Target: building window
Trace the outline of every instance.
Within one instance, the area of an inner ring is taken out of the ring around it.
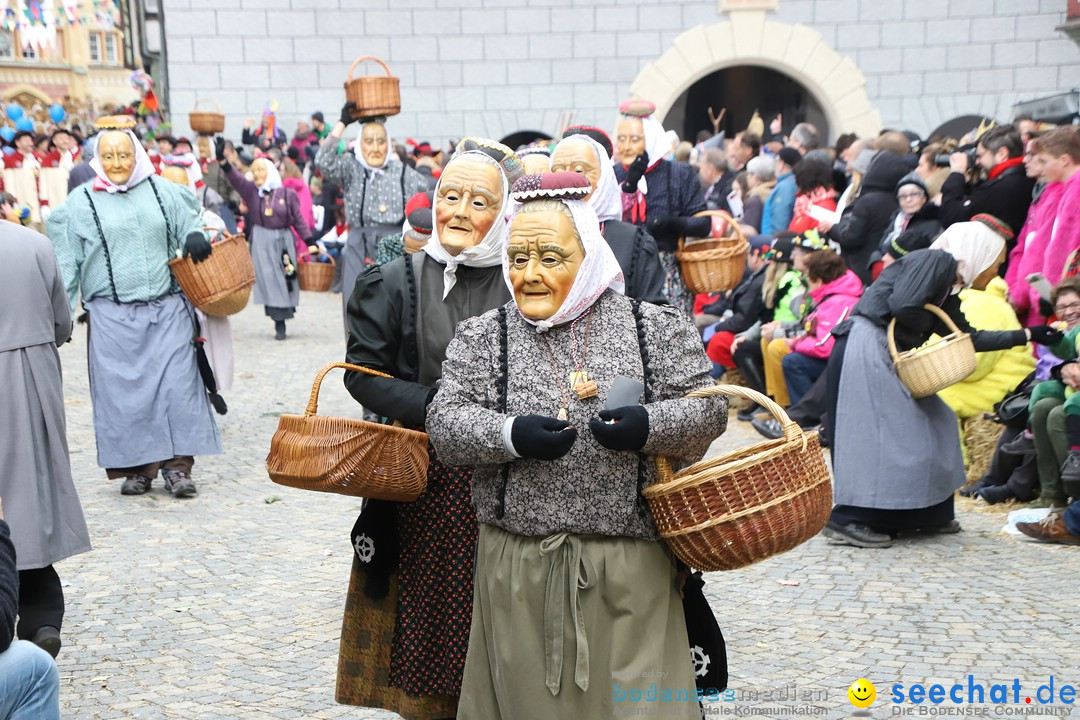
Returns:
[[[93,64],[101,64],[103,55],[102,48],[102,34],[94,31],[89,34],[89,50],[90,62]]]
[[[109,33],[104,36],[105,42],[105,51],[106,63],[110,65],[114,65],[118,64],[117,39],[116,34]]]
[[[13,60],[16,56],[16,49],[17,45],[12,31],[0,31],[0,60]]]

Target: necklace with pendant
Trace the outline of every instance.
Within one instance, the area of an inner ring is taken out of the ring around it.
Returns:
[[[568,421],[569,391],[573,390],[581,401],[595,396],[599,393],[596,382],[590,379],[584,368],[584,364],[587,358],[588,345],[591,327],[592,308],[584,315],[579,317],[572,322],[570,328],[572,343],[570,354],[575,370],[569,373],[567,385],[562,383],[555,356],[547,335],[542,336],[549,355],[549,359],[561,394],[561,405],[556,416],[558,420]],[[578,322],[587,316],[584,342],[580,359],[577,354],[578,343],[576,329]]]

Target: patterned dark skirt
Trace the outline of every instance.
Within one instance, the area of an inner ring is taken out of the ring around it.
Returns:
[[[397,504],[397,527],[401,549],[398,571],[392,575],[389,595],[377,601],[365,595],[366,569],[354,555],[343,623],[336,696],[338,703],[391,710],[407,720],[430,720],[455,716],[461,685],[472,615],[474,559],[478,527],[470,495],[472,469],[443,465],[432,453],[427,490],[416,502]]]

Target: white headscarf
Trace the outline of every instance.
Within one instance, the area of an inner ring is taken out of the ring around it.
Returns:
[[[576,200],[561,200],[570,210],[584,250],[585,256],[567,296],[556,312],[549,318],[537,321],[522,316],[526,322],[536,327],[538,332],[545,332],[556,326],[573,321],[589,309],[609,287],[620,294],[625,291],[624,277],[620,266],[609,246],[601,234],[597,217],[592,207],[587,203]],[[514,290],[509,273],[509,255],[503,251],[503,277],[513,296]],[[520,212],[520,207],[515,213],[515,218]]]
[[[560,147],[565,144],[575,142],[583,142],[589,144],[595,152],[600,169],[600,175],[597,184],[587,202],[592,207],[600,222],[605,222],[611,220],[622,220],[622,210],[621,191],[612,164],[605,148],[597,141],[585,134],[575,134],[561,140],[552,152],[553,157]]]
[[[125,193],[149,177],[155,174],[154,166],[142,145],[131,130],[108,130],[98,134],[93,144],[93,159],[89,162],[97,177],[95,188],[103,189],[110,193]],[[135,156],[135,163],[131,175],[126,183],[122,185],[118,185],[112,182],[106,174],[100,159],[99,145],[102,138],[109,132],[121,132],[129,137],[133,145]]]
[[[962,285],[954,286],[953,295],[965,288],[970,288],[977,276],[991,267],[1005,248],[1005,239],[982,222],[969,222],[955,223],[945,230],[930,247],[948,252],[956,259],[958,272],[963,280]]]
[[[380,174],[390,165],[392,153],[389,146],[389,136],[387,133],[387,144],[388,142],[387,152],[381,165],[377,167],[370,165],[365,158],[362,149],[362,129],[360,134],[357,138],[354,147],[354,154],[359,163],[367,170],[376,176]],[[376,124],[382,125],[385,132],[385,125],[380,122],[376,122]],[[363,123],[365,125],[370,123]]]
[[[252,163],[261,162],[265,165],[266,171],[266,176],[263,183],[257,186],[261,196],[272,193],[273,191],[282,187],[282,180],[278,170],[268,158],[258,158]]]
[[[422,248],[427,255],[445,266],[443,274],[443,301],[456,284],[456,270],[459,265],[470,267],[492,267],[501,263],[504,255],[504,238],[507,226],[503,211],[507,207],[509,194],[508,181],[499,163],[487,154],[479,151],[468,151],[455,155],[444,169],[434,192],[434,203],[438,203],[440,185],[450,167],[462,157],[468,162],[480,161],[497,169],[501,185],[501,206],[494,222],[483,239],[478,245],[464,249],[456,256],[452,255],[442,246],[438,233],[438,222],[433,223],[431,238]]]

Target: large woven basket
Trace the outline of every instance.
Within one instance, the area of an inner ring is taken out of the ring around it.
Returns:
[[[680,238],[676,255],[684,282],[692,293],[707,293],[727,291],[736,288],[744,275],[749,244],[736,221],[723,211],[701,211],[693,217],[715,216],[725,218],[730,235],[720,238],[704,239],[686,243],[684,238]]]
[[[658,457],[659,480],[644,491],[660,535],[679,559],[697,570],[712,571],[737,569],[792,549],[820,532],[828,521],[833,501],[830,475],[819,444],[817,433],[804,433],[776,403],[751,389],[728,385],[719,385],[691,392],[688,397],[706,397],[719,394],[739,397],[758,402],[783,424],[784,438],[764,442],[696,463],[675,474],[666,458]]]
[[[977,364],[976,353],[970,335],[961,331],[943,310],[932,304],[925,304],[923,308],[934,314],[946,324],[952,332],[934,344],[898,353],[895,341],[896,318],[891,319],[888,329],[888,347],[900,380],[915,398],[925,398],[965,379],[973,373]]]
[[[249,250],[242,234],[232,235],[225,233],[224,240],[214,243],[211,255],[205,260],[197,264],[188,257],[170,260],[168,264],[181,288],[192,304],[208,315],[223,317],[238,313],[246,307],[255,279],[255,273]]]
[[[414,501],[426,488],[429,459],[427,435],[423,432],[349,418],[317,416],[318,397],[323,379],[330,370],[340,368],[382,377],[389,375],[348,363],[331,363],[322,368],[316,376],[305,415],[281,415],[266,461],[267,472],[275,483],[302,489],[384,500]]]
[[[329,291],[332,285],[335,273],[335,263],[332,257],[326,256],[330,259],[329,263],[307,261],[297,263],[297,273],[300,289],[305,291],[324,292]]]
[[[189,125],[194,132],[203,135],[210,135],[223,132],[225,128],[225,117],[218,102],[212,99],[198,99],[189,115]],[[216,108],[216,112],[209,112],[198,109],[199,104],[205,101],[213,103]]]
[[[393,76],[385,62],[377,57],[365,55],[355,59],[350,68],[344,86],[347,101],[355,102],[356,108],[353,113],[355,117],[387,116],[398,115],[401,107],[399,78]],[[354,78],[353,73],[358,64],[368,60],[379,63],[385,71],[386,75],[365,76]]]

